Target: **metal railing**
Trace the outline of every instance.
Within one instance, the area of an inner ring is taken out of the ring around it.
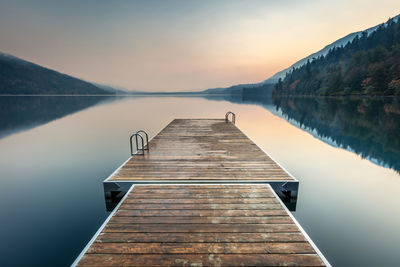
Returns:
[[[144,146],[144,150],[150,151],[149,150],[149,141],[147,132],[143,130],[140,130],[135,133],[137,134],[144,133],[145,135],[146,141],[146,145]]]
[[[231,122],[234,124],[235,124],[235,117],[236,117],[234,113],[230,111],[226,113],[225,118],[225,122],[229,122],[229,115],[233,115],[231,116],[232,118]]]
[[[149,151],[148,134],[144,130],[140,130],[130,136],[130,142],[131,156],[135,154],[138,155],[143,155],[145,154],[145,150]],[[137,152],[135,153],[134,154],[133,148],[133,144],[132,140],[134,136],[135,138],[136,150]],[[146,140],[146,144],[144,144],[144,140],[142,135],[140,134],[144,132]],[[140,138],[141,143],[141,147],[138,140],[138,138],[139,138]],[[138,152],[140,152],[141,150],[141,153]]]

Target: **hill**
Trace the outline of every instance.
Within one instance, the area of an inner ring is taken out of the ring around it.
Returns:
[[[70,76],[38,65],[4,53],[0,53],[0,95],[70,95],[115,94],[111,91],[102,89],[90,83]]]
[[[312,61],[308,60],[306,64],[298,68],[294,68],[283,80],[279,80],[275,87],[274,95],[368,95],[395,95],[400,96],[400,21],[391,19],[386,23],[381,25],[374,31],[369,34],[364,31],[360,37],[358,35],[344,46],[334,48],[329,50],[328,54],[319,56],[318,58]]]
[[[288,73],[294,68],[298,68],[304,65],[309,61],[316,59],[321,56],[326,56],[329,51],[337,47],[345,46],[349,42],[353,41],[356,37],[360,38],[363,34],[367,33],[369,35],[380,27],[387,25],[385,24],[380,24],[362,31],[351,33],[345,36],[326,46],[322,49],[306,57],[301,59],[293,64],[289,67],[273,75],[273,76],[262,82],[264,84],[274,84],[278,82],[279,78],[284,79],[287,73]],[[392,20],[396,22],[400,19],[400,15],[396,15]]]

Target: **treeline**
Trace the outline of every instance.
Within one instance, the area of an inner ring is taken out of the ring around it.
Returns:
[[[283,95],[391,95],[400,96],[400,19],[396,23],[393,19],[389,19],[386,23],[381,25],[372,33],[363,32],[360,37],[358,34],[352,41],[341,47],[336,47],[330,50],[325,56],[321,56],[308,62],[299,68],[294,68],[291,72],[290,71],[282,81],[281,78],[275,86],[273,94],[276,96]]]
[[[274,85],[269,83],[270,84],[242,84],[231,86],[226,88],[222,88],[208,89],[201,92],[202,93],[208,94],[213,95],[211,94],[230,95],[244,95],[242,96],[249,95],[266,95],[271,96],[272,92],[274,88]]]

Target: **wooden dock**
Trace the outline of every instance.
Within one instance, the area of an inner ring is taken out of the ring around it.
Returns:
[[[326,261],[312,242],[281,202],[269,185],[234,184],[226,185],[187,185],[134,185],[120,204],[88,245],[76,262],[76,266],[272,266],[281,265],[288,266],[326,266]]]
[[[125,195],[73,264],[73,266],[270,266],[280,265],[291,266],[325,266],[329,264],[283,203],[279,197],[297,198],[298,181],[293,177],[237,128],[234,124],[221,119],[175,119],[148,143],[148,151],[141,155],[135,154],[103,182],[106,198],[118,195]]]
[[[104,189],[107,198],[114,192],[126,192],[132,184],[191,183],[270,183],[279,195],[283,196],[282,192],[289,192],[292,198],[297,198],[298,181],[273,160],[232,123],[226,123],[224,119],[175,119],[149,142],[150,152],[142,156],[133,156],[104,181]]]

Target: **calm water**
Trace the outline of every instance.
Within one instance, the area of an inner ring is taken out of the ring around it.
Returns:
[[[18,265],[65,266],[71,264],[107,216],[103,195],[102,181],[129,157],[128,135],[135,130],[146,129],[152,137],[174,118],[223,118],[226,111],[231,110],[237,114],[237,126],[301,181],[295,216],[327,258],[335,266],[395,266],[400,260],[400,197],[400,177],[399,173],[400,151],[400,104],[392,100],[276,99],[215,99],[166,97],[124,98],[85,97],[0,97],[0,215],[0,263],[5,266]]]

